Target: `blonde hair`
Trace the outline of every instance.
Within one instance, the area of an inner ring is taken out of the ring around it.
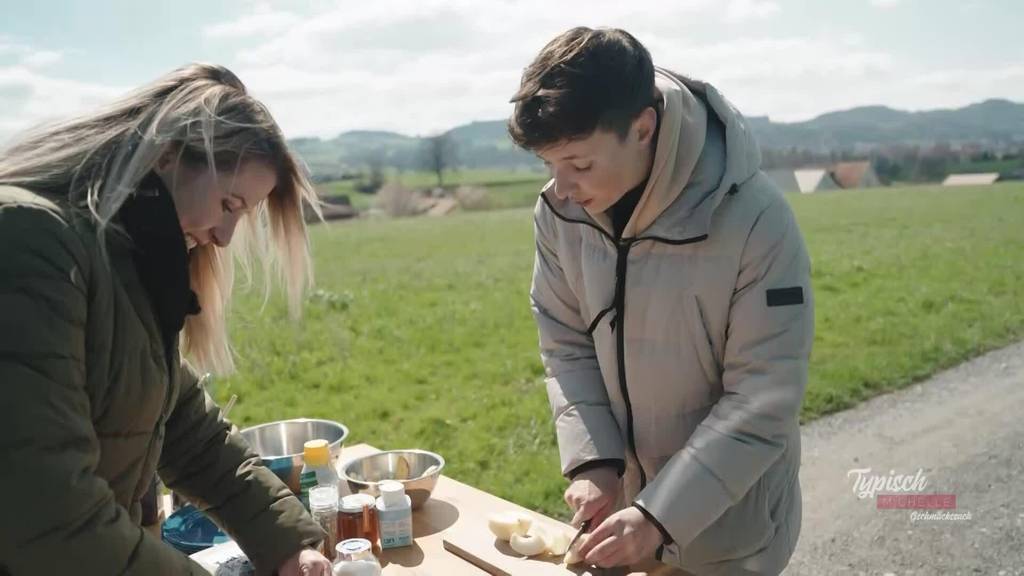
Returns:
[[[253,160],[266,162],[277,171],[277,184],[271,194],[240,221],[231,248],[221,248],[212,244],[192,249],[189,255],[190,280],[203,312],[188,317],[180,338],[183,355],[197,368],[226,374],[234,369],[226,322],[234,280],[234,267],[236,260],[251,282],[253,261],[259,262],[264,275],[264,288],[269,291],[274,275],[285,287],[291,314],[298,316],[305,291],[312,286],[312,269],[303,214],[304,200],[319,216],[319,206],[315,192],[266,107],[247,93],[245,86],[231,71],[219,65],[193,64],[171,72],[97,112],[74,119],[37,128],[25,134],[0,155],[0,184],[20,186],[45,195],[66,197],[70,207],[86,213],[95,220],[101,247],[105,248],[104,235],[124,202],[170,147],[176,147],[179,161],[207,167],[230,166],[237,170],[241,163]]]

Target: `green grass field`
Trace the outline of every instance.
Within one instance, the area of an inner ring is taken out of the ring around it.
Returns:
[[[276,299],[261,312],[258,294],[243,295],[236,303],[232,331],[239,356],[240,373],[215,385],[218,400],[239,394],[233,418],[241,425],[299,416],[331,418],[346,423],[352,430],[351,442],[369,442],[383,449],[417,447],[438,451],[448,459],[448,475],[542,512],[566,518],[557,454],[527,298],[534,250],[530,209],[464,213],[441,219],[376,220],[316,226],[312,234],[320,293],[313,295],[302,323],[290,323]],[[803,413],[805,420],[848,407],[875,394],[900,387],[980,353],[1024,337],[1024,184],[1002,184],[979,189],[908,188],[842,192],[790,197],[812,254],[817,302],[817,333]]]

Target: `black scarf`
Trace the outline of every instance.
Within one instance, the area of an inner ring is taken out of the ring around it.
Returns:
[[[190,288],[189,255],[172,196],[160,177],[151,172],[140,183],[136,192],[125,201],[119,212],[119,220],[134,243],[133,259],[140,281],[147,292],[159,325],[168,362],[172,361],[171,351],[175,349],[178,336],[184,326],[187,315],[200,313],[197,295]]]

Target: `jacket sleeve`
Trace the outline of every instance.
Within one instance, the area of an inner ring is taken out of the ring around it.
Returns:
[[[71,230],[53,214],[37,208],[0,207],[0,394],[0,494],[5,495],[0,519],[0,572],[18,574],[208,574],[205,570],[134,523],[116,500],[106,481],[95,474],[100,458],[99,442],[92,423],[91,400],[86,388],[86,324],[88,320],[88,260],[84,247]]]
[[[598,363],[593,341],[581,316],[577,298],[569,286],[559,262],[555,239],[554,217],[540,200],[535,213],[536,256],[531,291],[531,307],[538,326],[541,357],[545,370],[547,391],[554,418],[563,474],[571,477],[577,468],[593,461],[607,460],[621,471],[625,461],[623,440],[612,412]]]
[[[806,385],[808,363],[813,337],[813,302],[810,280],[810,264],[805,245],[788,204],[780,195],[757,219],[746,242],[731,303],[722,382],[724,394],[684,446],[638,496],[635,503],[653,515],[670,534],[678,551],[684,548],[723,513],[738,502],[786,449],[788,439],[799,432],[799,412]]]
[[[192,371],[183,364],[180,372],[184,381],[180,395],[166,425],[166,435],[159,465],[159,475],[169,488],[185,497],[210,516],[233,537],[249,558],[258,574],[271,574],[285,560],[307,545],[314,545],[323,539],[324,534],[289,488],[271,471],[263,465],[259,456],[253,452],[235,427],[222,417],[219,407],[198,383]]]

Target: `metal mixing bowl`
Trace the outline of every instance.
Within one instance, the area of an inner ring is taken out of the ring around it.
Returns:
[[[306,441],[318,439],[328,440],[332,466],[336,466],[349,430],[342,424],[334,421],[302,418],[272,422],[258,425],[241,430],[241,434],[257,454],[261,456],[264,464],[279,476],[295,493],[299,493],[299,478],[303,465],[303,446]]]
[[[438,454],[421,450],[396,450],[373,454],[354,459],[343,467],[342,474],[353,493],[361,492],[379,496],[377,485],[382,480],[398,480],[405,486],[406,493],[411,499],[413,508],[420,508],[429,498],[445,465],[445,460]]]

